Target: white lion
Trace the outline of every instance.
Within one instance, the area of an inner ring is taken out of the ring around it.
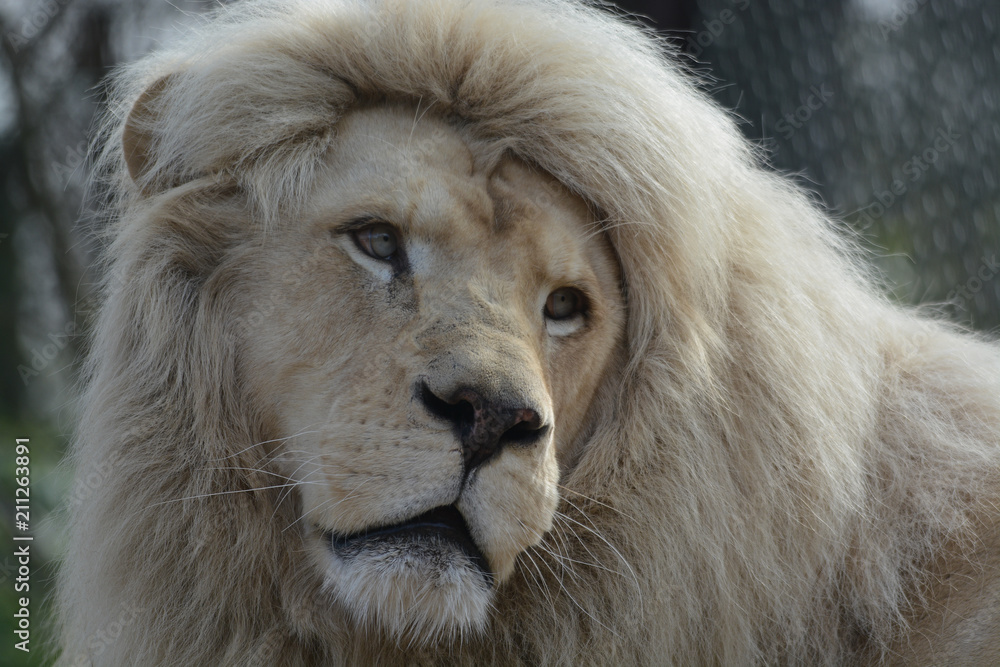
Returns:
[[[82,476],[99,466],[107,480],[76,504],[60,589],[64,663],[154,665],[555,664],[1000,664],[1000,352],[995,345],[895,308],[871,288],[851,248],[795,186],[760,167],[734,125],[644,33],[597,8],[558,0],[320,0],[241,4],[222,11],[189,39],[122,71],[115,80],[98,171],[110,188],[106,297],[95,329],[74,462]]]

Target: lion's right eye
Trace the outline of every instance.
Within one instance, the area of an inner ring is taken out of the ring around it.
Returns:
[[[584,309],[585,300],[582,294],[576,288],[565,287],[553,291],[546,300],[545,309],[545,313],[547,317],[553,320],[564,320],[572,317],[582,312]]]
[[[382,260],[392,260],[397,251],[399,246],[398,234],[392,226],[384,223],[377,223],[355,231],[353,235],[357,244],[365,253],[374,258]]]

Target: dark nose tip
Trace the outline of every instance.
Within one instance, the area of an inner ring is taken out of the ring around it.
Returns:
[[[507,445],[530,446],[544,437],[548,429],[535,409],[527,406],[512,406],[502,401],[488,399],[480,391],[466,386],[458,388],[445,397],[439,397],[427,386],[426,382],[421,381],[418,391],[420,399],[431,413],[453,424],[462,447],[466,471],[471,470],[483,464],[498,454]]]

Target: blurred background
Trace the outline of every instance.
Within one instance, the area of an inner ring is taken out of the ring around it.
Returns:
[[[616,3],[620,9],[667,36],[717,100],[732,111],[746,136],[763,148],[773,168],[793,175],[839,222],[844,232],[863,239],[895,300],[909,304],[934,304],[954,320],[988,333],[1000,330],[1000,38],[1000,4],[992,0],[635,0]],[[189,0],[0,0],[0,419],[0,665],[48,664],[44,649],[53,645],[44,633],[55,563],[65,543],[59,509],[74,492],[70,471],[59,465],[74,419],[77,374],[94,306],[97,248],[90,205],[84,201],[88,133],[103,97],[99,82],[115,65],[137,59],[220,3]],[[14,525],[14,438],[30,438],[31,455],[31,653],[14,649],[15,578]]]

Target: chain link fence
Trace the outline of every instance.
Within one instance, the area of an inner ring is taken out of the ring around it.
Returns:
[[[712,95],[740,116],[745,134],[768,148],[774,168],[796,173],[805,186],[817,192],[833,214],[870,244],[896,298],[905,303],[941,303],[951,318],[985,331],[1000,328],[1000,42],[1000,4],[990,0],[850,0],[815,2],[811,0],[699,0],[691,30],[674,34],[683,51],[717,82]]]

